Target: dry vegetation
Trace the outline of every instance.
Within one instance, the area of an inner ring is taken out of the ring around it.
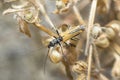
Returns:
[[[60,62],[64,65],[66,73],[67,76],[69,80],[120,80],[120,20],[120,0],[55,0],[56,9],[52,12],[51,12],[53,16],[56,15],[60,15],[60,17],[64,19],[61,23],[57,22],[55,22],[63,25],[57,25],[57,28],[55,25],[48,15],[47,13],[45,1],[39,0],[4,0],[4,2],[9,3],[11,3],[11,8],[8,9],[3,12],[3,15],[13,13],[19,25],[19,31],[23,33],[30,37],[31,37],[31,33],[29,29],[29,24],[32,24],[40,30],[49,35],[47,36],[43,36],[42,38],[42,42],[47,48],[48,46],[48,53],[47,57],[49,58],[51,62],[56,63],[60,63]],[[45,19],[51,28],[51,29],[41,24],[44,21],[40,18],[41,16]],[[86,10],[90,10],[89,11],[88,15],[85,11]],[[47,3],[47,4],[52,5],[52,4]],[[89,16],[84,16],[87,15]]]

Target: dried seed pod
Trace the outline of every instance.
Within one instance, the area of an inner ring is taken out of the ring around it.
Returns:
[[[65,6],[64,2],[61,0],[57,0],[56,3],[56,7],[57,9],[52,13],[59,14],[61,12],[59,11],[65,7]]]
[[[99,36],[102,32],[102,30],[100,26],[101,25],[94,25],[93,29],[92,30],[92,34],[93,38],[97,39],[96,38],[98,37],[99,37]]]
[[[69,8],[72,3],[72,1],[70,0],[56,0],[56,8],[57,8],[53,13],[57,14],[62,13],[68,11]]]
[[[79,61],[75,62],[75,63],[72,67],[72,71],[78,73],[78,74],[83,73],[85,73],[87,70],[87,63],[83,61]]]
[[[21,17],[25,20],[25,21],[29,23],[33,23],[37,21],[38,23],[40,20],[38,17],[39,11],[33,8],[30,9],[32,10],[27,10],[22,13],[24,16]]]
[[[26,23],[23,19],[20,18],[22,17],[17,17],[18,25],[19,23],[19,28],[20,32],[24,33],[25,34],[30,37],[31,37],[31,35],[28,24],[27,25],[27,21]]]
[[[54,49],[50,51],[49,56],[50,60],[54,63],[59,63],[62,59],[62,54],[57,51],[57,50]]]
[[[61,24],[63,25],[59,26],[59,30],[60,32],[64,32],[70,28],[71,26],[67,24]]]
[[[56,0],[56,5],[57,9],[63,9],[61,8],[65,7],[65,3],[61,0]]]
[[[115,37],[115,31],[111,28],[104,28],[104,32],[105,32],[107,38],[111,40]]]
[[[114,20],[112,21],[105,26],[111,28],[115,31],[115,33],[119,34],[117,33],[120,32],[120,21]]]
[[[82,61],[77,61],[77,63],[76,61],[72,67],[72,71],[78,74],[76,80],[86,80],[86,78],[87,66],[88,66],[86,62]]]
[[[110,43],[108,39],[107,38],[106,34],[102,34],[96,39],[95,39],[94,43],[98,46],[102,48],[107,48],[108,47]]]
[[[27,22],[29,23],[33,23],[38,22],[40,21],[39,16],[39,11],[40,11],[38,7],[36,7],[37,3],[35,4],[30,3],[29,1],[23,1],[25,0],[22,1],[18,1],[18,2],[17,6],[16,4],[12,4],[12,8],[8,9],[3,12],[3,14],[16,13],[16,15],[17,15]]]

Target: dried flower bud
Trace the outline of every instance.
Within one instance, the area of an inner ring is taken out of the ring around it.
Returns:
[[[65,7],[65,3],[61,0],[57,0],[56,2],[56,6],[58,10],[64,8]]]
[[[115,31],[111,28],[105,28],[105,30],[104,30],[107,38],[111,40],[115,37]]]
[[[108,27],[112,28],[115,32],[116,33],[120,32],[120,21],[114,20],[112,21],[105,26]]]
[[[62,59],[62,54],[57,51],[58,50],[54,50],[50,51],[50,52],[49,56],[51,61],[54,63],[59,63]]]
[[[63,25],[59,26],[59,30],[62,32],[64,32],[70,28],[72,26],[65,24],[61,24]]]
[[[29,23],[35,23],[33,22],[39,21],[38,15],[38,11],[34,9],[30,9],[32,10],[24,11],[23,15],[25,16],[22,16],[25,21]]]
[[[95,39],[94,43],[98,46],[103,48],[107,48],[108,47],[110,43],[108,39],[107,38],[106,34],[104,34],[100,35],[97,39]]]
[[[75,63],[72,67],[72,71],[78,73],[78,74],[83,73],[85,73],[87,70],[87,63],[83,61],[79,61],[75,62]]]
[[[25,34],[30,37],[31,37],[31,36],[28,25],[26,22],[19,17],[17,17],[18,25],[19,23],[19,28],[20,32],[24,33]]]
[[[6,15],[4,14],[14,13],[20,17],[22,17],[20,18],[27,22],[29,23],[33,23],[38,22],[40,21],[39,16],[39,9],[40,8],[36,7],[37,3],[35,4],[33,4],[29,1],[22,1],[18,2],[20,4],[18,5],[12,4],[12,8],[10,8],[4,11],[3,14]]]
[[[102,32],[102,30],[100,26],[97,26],[95,25],[92,30],[92,34],[93,38],[97,39],[96,38],[98,37],[99,37],[99,36]]]
[[[68,0],[56,0],[56,8],[57,8],[53,13],[57,14],[62,13],[68,11],[69,8],[72,3],[72,1]]]

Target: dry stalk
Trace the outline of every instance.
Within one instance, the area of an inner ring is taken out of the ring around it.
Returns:
[[[87,76],[87,80],[90,80],[91,76],[91,67],[92,59],[93,47],[94,46],[90,45],[89,53],[88,62],[88,71]]]
[[[101,67],[99,57],[97,49],[95,44],[93,43],[94,55],[96,65],[99,70],[101,69]]]
[[[93,26],[95,15],[96,8],[97,4],[97,0],[93,0],[91,7],[89,18],[87,32],[87,39],[86,44],[85,55],[87,55],[88,50],[89,46],[90,34],[91,30]]]
[[[67,76],[69,79],[69,80],[73,80],[73,77],[71,73],[70,66],[64,59],[62,62],[64,64]]]
[[[75,14],[80,24],[85,24],[85,22],[82,17],[76,6],[74,4],[73,9]]]
[[[38,23],[34,23],[35,27],[36,27],[48,34],[48,35],[57,37],[58,35],[53,32],[45,27],[46,26],[42,26],[42,25]]]
[[[93,26],[95,15],[97,3],[97,0],[93,0],[92,3],[90,12],[88,24],[87,35],[86,47],[85,52],[85,54],[86,56],[88,51],[90,39],[90,33]],[[92,55],[92,45],[90,45],[90,50],[89,48],[90,51],[89,52],[88,65],[88,69],[87,80],[90,80],[91,71],[91,67]]]

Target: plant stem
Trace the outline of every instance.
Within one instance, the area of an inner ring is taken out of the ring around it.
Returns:
[[[46,33],[51,36],[53,36],[57,37],[58,35],[53,32],[45,27],[38,23],[34,23],[35,26]]]
[[[97,0],[93,0],[92,3],[91,9],[90,12],[88,24],[87,35],[86,47],[85,52],[86,57],[88,54],[89,43],[90,37],[90,33],[93,27],[93,26],[95,15],[96,8],[97,4]]]
[[[90,80],[91,74],[91,67],[92,59],[93,47],[94,46],[90,45],[89,53],[88,62],[88,71],[87,76],[87,80]]]
[[[82,17],[81,16],[81,15],[76,6],[74,4],[73,9],[75,14],[80,24],[85,24],[85,23]]]

